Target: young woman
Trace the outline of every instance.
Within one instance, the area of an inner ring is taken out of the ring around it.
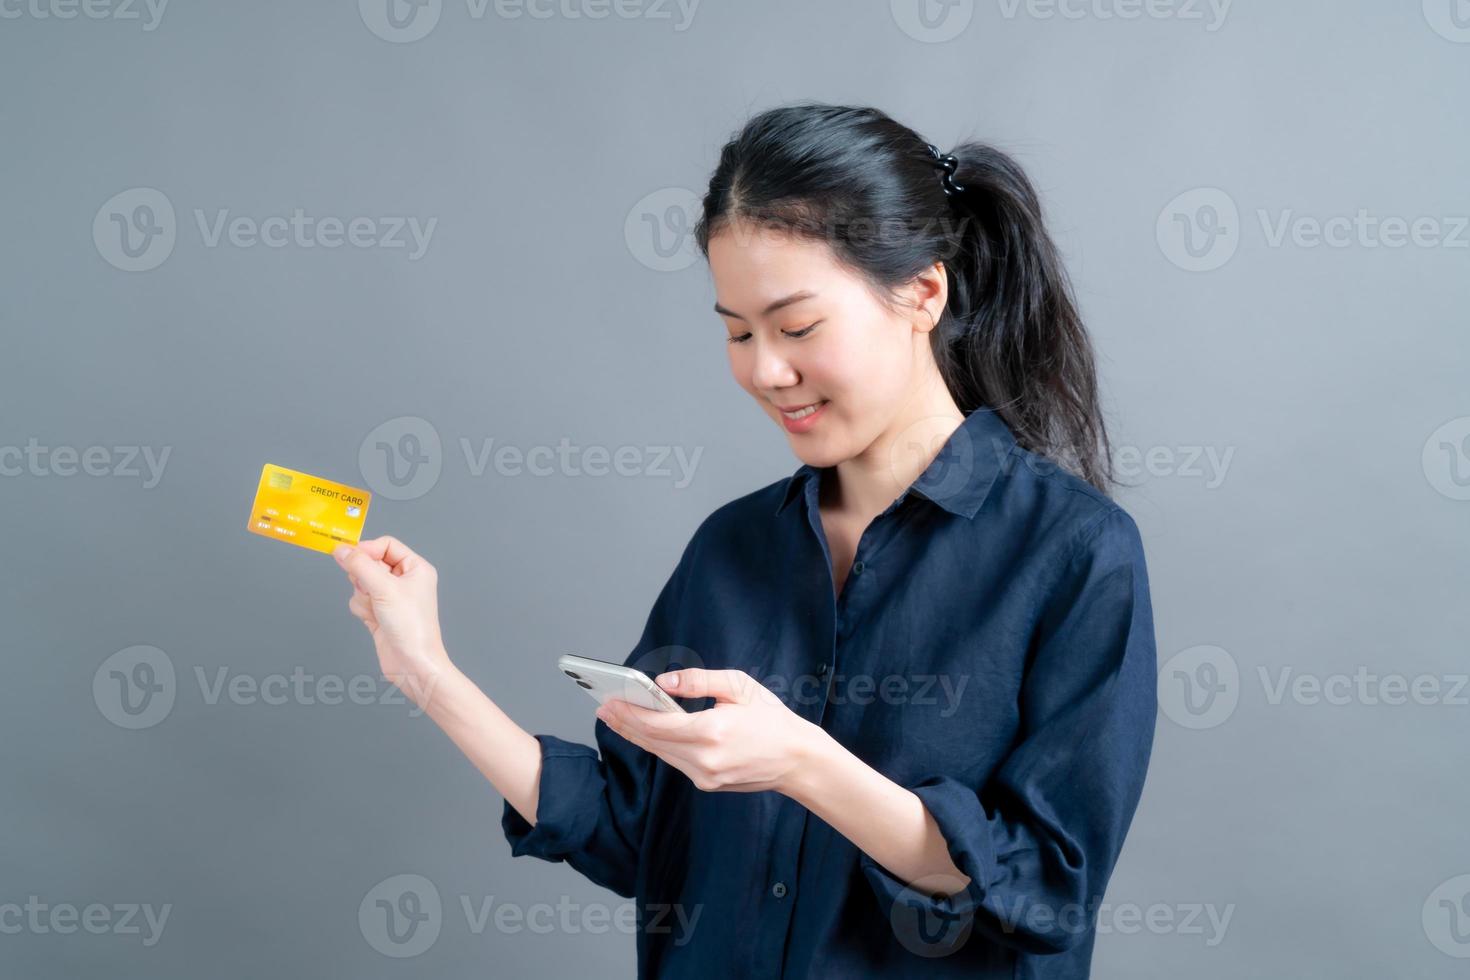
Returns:
[[[1092,353],[1033,188],[1012,158],[976,142],[945,155],[876,109],[800,104],[758,114],[722,150],[695,233],[713,275],[733,375],[803,461],[795,474],[721,506],[700,525],[662,590],[628,662],[650,674],[691,713],[663,714],[614,700],[598,709],[596,748],[522,730],[455,668],[440,639],[434,567],[392,537],[376,538],[338,555],[356,590],[348,606],[372,634],[382,670],[418,702],[505,797],[502,825],[515,854],[564,862],[637,904],[640,977],[1087,977],[1099,904],[1141,793],[1155,721],[1155,647],[1145,561],[1135,522],[1109,498],[1109,447],[1098,404]]]

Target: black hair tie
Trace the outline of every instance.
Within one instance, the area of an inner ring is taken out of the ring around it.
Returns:
[[[942,184],[947,195],[954,195],[964,191],[964,187],[956,183],[953,178],[958,166],[958,159],[952,154],[940,154],[936,146],[932,144],[926,144],[928,150],[933,158],[935,163],[943,169]]]

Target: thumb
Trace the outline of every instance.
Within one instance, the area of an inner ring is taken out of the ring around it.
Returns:
[[[337,546],[332,555],[344,569],[360,583],[362,590],[375,598],[386,594],[394,578],[385,564],[359,549],[344,544]]]
[[[752,699],[757,682],[742,670],[716,670],[701,668],[685,668],[660,674],[654,679],[664,690],[681,698],[693,698],[712,697],[721,702],[745,703]]]

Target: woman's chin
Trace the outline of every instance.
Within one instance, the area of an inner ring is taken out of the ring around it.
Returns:
[[[817,442],[793,436],[790,440],[794,455],[803,463],[816,468],[822,468],[834,466],[848,457],[837,450]]]

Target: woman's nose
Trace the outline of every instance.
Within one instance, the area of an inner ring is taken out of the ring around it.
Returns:
[[[797,379],[797,374],[790,362],[769,346],[756,348],[751,380],[752,386],[761,391],[768,391],[791,386]]]

